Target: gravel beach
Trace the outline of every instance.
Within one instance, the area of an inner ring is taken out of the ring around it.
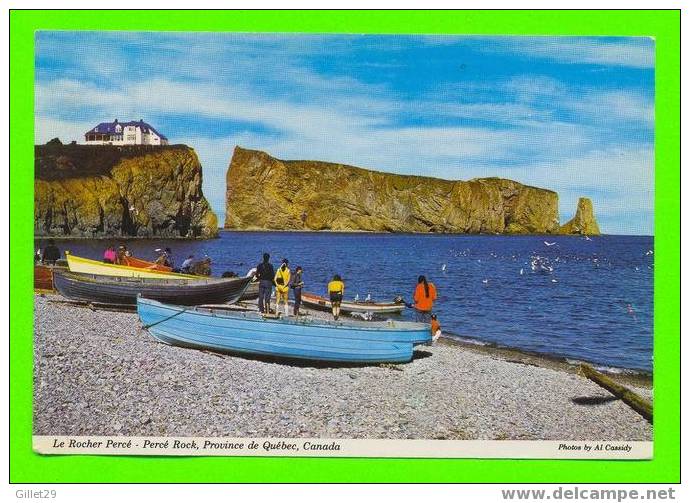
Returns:
[[[34,433],[38,435],[90,435],[283,437],[430,439],[652,440],[652,426],[628,406],[570,368],[533,357],[521,357],[509,352],[447,342],[418,348],[411,364],[366,366],[319,366],[248,358],[162,345],[142,329],[136,314],[108,311],[51,302],[60,296],[35,295],[34,396]],[[634,382],[636,392],[651,399],[652,388]]]

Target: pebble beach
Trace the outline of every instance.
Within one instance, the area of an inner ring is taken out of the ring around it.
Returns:
[[[411,363],[397,365],[335,366],[252,358],[170,346],[160,343],[142,329],[136,313],[99,310],[57,302],[59,295],[35,295],[34,368],[34,435],[192,436],[396,439],[577,440],[652,440],[652,425],[610,393],[576,372],[576,367],[516,352],[462,344],[443,338],[432,346],[419,346]],[[653,398],[650,380],[621,377],[622,382],[647,399]]]

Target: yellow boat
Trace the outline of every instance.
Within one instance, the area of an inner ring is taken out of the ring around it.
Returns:
[[[124,277],[149,278],[184,279],[198,279],[198,276],[178,273],[159,271],[151,269],[145,269],[115,264],[111,264],[81,257],[75,256],[66,251],[65,255],[71,272]]]

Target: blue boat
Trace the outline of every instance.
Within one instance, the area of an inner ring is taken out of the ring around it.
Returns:
[[[280,319],[264,317],[259,313],[197,307],[188,307],[165,304],[138,296],[137,309],[140,320],[152,336],[167,344],[226,352],[330,362],[369,363],[389,362],[394,363],[410,362],[413,354],[413,345],[431,342],[430,325],[392,320],[378,322],[321,320],[307,317]]]

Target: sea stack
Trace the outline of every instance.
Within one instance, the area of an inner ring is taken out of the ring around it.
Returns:
[[[428,177],[392,174],[347,165],[316,161],[286,161],[275,158],[264,152],[238,147],[234,151],[227,174],[225,229],[239,230],[291,230],[450,233],[487,234],[554,234],[559,232],[558,195],[555,191],[524,185],[511,180],[496,178],[484,178],[465,181],[454,181]]]
[[[600,230],[594,215],[593,204],[589,198],[581,197],[578,202],[576,213],[574,217],[560,228],[560,234],[566,234],[595,235],[600,235]]]
[[[35,147],[35,192],[34,227],[36,237],[81,237],[96,238],[119,237],[200,238],[216,237],[218,231],[217,220],[202,192],[202,169],[194,149],[184,145],[159,146],[137,145],[127,146],[62,144],[57,140]]]

